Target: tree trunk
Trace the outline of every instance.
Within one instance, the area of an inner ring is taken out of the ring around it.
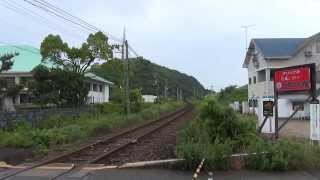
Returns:
[[[13,103],[13,97],[8,97],[7,96],[3,97],[1,100],[0,98],[1,103],[1,107],[0,105],[1,111],[8,112],[15,112],[16,110]]]

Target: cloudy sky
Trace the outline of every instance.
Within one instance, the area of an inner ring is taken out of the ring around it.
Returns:
[[[196,0],[116,0],[46,0],[49,2],[68,11],[72,14],[83,19],[116,37],[121,37],[125,25],[129,42],[138,53],[154,62],[194,76],[207,88],[213,86],[216,90],[232,84],[242,85],[247,83],[246,72],[242,67],[245,51],[245,39],[244,32],[241,26],[254,24],[255,26],[249,30],[249,38],[292,37],[308,37],[320,31],[320,12],[320,1],[315,0]],[[28,44],[38,47],[45,36],[50,33],[59,34],[67,41],[76,46],[86,39],[88,31],[82,29],[77,26],[64,21],[32,6],[23,0],[0,0],[0,21],[1,25],[0,32],[0,42],[14,44]]]

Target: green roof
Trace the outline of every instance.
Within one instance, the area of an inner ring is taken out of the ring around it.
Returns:
[[[14,62],[12,69],[9,71],[14,72],[28,72],[32,71],[33,68],[41,63],[42,55],[41,57],[40,50],[34,47],[27,45],[18,45],[16,46],[0,46],[0,56],[5,54],[14,53],[19,53],[19,55],[13,58]]]
[[[100,82],[104,82],[104,83],[113,85],[114,83],[107,80],[94,74],[94,73],[89,72],[85,74],[85,77],[87,77],[93,80],[99,81]]]
[[[34,47],[27,45],[17,45],[13,46],[0,46],[0,56],[7,54],[14,53],[19,53],[19,55],[13,58],[14,62],[13,67],[8,71],[11,72],[30,72],[34,69],[33,68],[42,63],[41,62],[42,57],[40,53],[40,50]],[[85,76],[90,78],[94,80],[104,82],[109,84],[113,84],[113,83],[98,76],[92,73],[86,73]]]

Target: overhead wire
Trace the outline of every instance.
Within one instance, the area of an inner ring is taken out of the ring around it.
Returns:
[[[77,26],[79,29],[84,30],[88,33],[90,32],[94,32],[101,31],[99,28],[91,24],[80,18],[75,16],[68,12],[44,0],[22,0],[25,2],[39,9],[48,13],[52,16],[58,17],[58,18],[62,19],[67,22]],[[6,5],[2,4],[7,8],[13,11],[22,15],[27,15],[33,18],[42,17],[41,15],[31,10],[26,8],[21,5],[16,3],[17,2],[9,1],[13,3],[14,4],[10,4],[8,1],[4,0],[7,4]],[[105,33],[108,37],[109,39],[114,41],[123,43],[123,40],[114,36],[107,32],[103,31],[101,32]],[[128,45],[128,49],[135,55],[138,57],[139,56],[137,52],[131,47],[133,46]],[[41,23],[42,22],[44,21],[40,19]],[[44,23],[48,25],[46,21]],[[49,21],[48,19],[45,20]]]
[[[32,53],[37,55],[41,54],[39,52],[33,51],[29,49],[24,48],[20,46],[14,45],[7,42],[1,41],[0,40],[0,44],[3,44],[8,46],[13,47],[20,50]]]
[[[0,4],[1,5],[17,14],[21,15],[26,18],[27,17],[31,18],[34,21],[36,21],[42,25],[46,26],[46,27],[56,31],[58,32],[62,30],[63,30],[63,32],[69,36],[71,36],[75,39],[76,38],[83,38],[79,35],[81,34],[71,33],[70,31],[45,17],[21,5],[14,1],[12,1],[2,0]],[[54,23],[56,25],[52,25],[49,23],[48,22]]]
[[[22,0],[42,10],[51,14],[52,15],[60,18],[67,22],[72,23],[74,25],[76,25],[88,31],[89,32],[95,32],[95,30],[78,22],[76,22],[60,14],[53,10],[48,8],[35,3],[33,3],[37,1],[32,2],[29,0]]]
[[[60,16],[58,17],[65,17],[62,19],[68,19],[69,21],[73,21],[71,20],[74,19],[80,22],[75,24],[80,25],[81,23],[81,27],[86,26],[91,29],[97,31],[101,31],[109,36],[110,39],[115,41],[123,43],[123,40],[107,32],[103,31],[99,28],[78,17],[75,16],[65,10],[54,5],[44,0],[32,0],[35,2],[50,9],[51,10],[56,12],[57,14],[60,13]],[[131,51],[137,56],[139,56],[137,52],[130,46],[130,51]],[[25,0],[23,1],[30,2],[29,0]],[[68,16],[68,18],[66,17],[64,16]],[[39,6],[38,7],[39,9]]]

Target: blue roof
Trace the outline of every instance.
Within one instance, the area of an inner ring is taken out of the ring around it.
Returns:
[[[265,58],[271,58],[288,57],[292,56],[300,46],[305,40],[305,38],[269,38],[265,39],[253,39],[253,40],[256,45],[262,52]]]

